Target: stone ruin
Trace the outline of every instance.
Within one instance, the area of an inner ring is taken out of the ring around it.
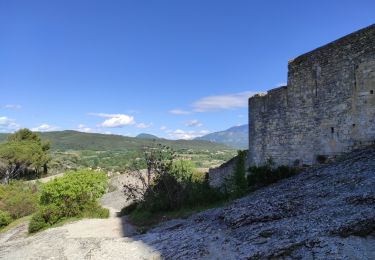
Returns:
[[[314,164],[375,142],[375,24],[373,24],[289,61],[288,66],[288,78],[287,85],[269,91],[263,95],[259,94],[249,98],[249,147],[247,158],[249,165],[262,165],[270,158],[277,165],[301,166]],[[209,181],[212,186],[219,187],[223,184],[223,180],[232,174],[235,160],[209,171]]]

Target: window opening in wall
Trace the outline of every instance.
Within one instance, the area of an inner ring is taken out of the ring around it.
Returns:
[[[331,132],[333,135],[334,131],[334,127],[331,127]]]
[[[352,124],[353,127],[357,126],[355,125],[357,124]]]
[[[372,90],[370,90],[370,94],[374,94],[374,91]]]

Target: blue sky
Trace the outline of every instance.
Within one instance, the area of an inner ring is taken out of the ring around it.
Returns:
[[[0,132],[11,132],[22,126],[44,131],[69,129],[134,136],[144,131],[168,138],[189,138],[247,123],[247,98],[253,93],[265,91],[287,81],[287,61],[290,59],[375,22],[375,1],[356,0],[350,1],[256,1],[226,0],[144,1],[140,0],[126,1],[76,1],[32,1],[0,0]]]

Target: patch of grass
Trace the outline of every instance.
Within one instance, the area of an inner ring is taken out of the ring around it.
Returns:
[[[8,225],[11,221],[12,223],[12,219],[9,213],[4,211],[1,211],[0,209],[0,228],[1,228]]]
[[[29,215],[36,211],[38,209],[39,189],[39,183],[35,184],[18,181],[13,181],[7,185],[0,184],[0,210],[6,212],[10,215],[13,220]]]
[[[31,216],[26,216],[21,218],[20,218],[13,221],[8,225],[2,228],[0,228],[0,233],[4,233],[14,228],[22,223],[28,222],[30,220]]]

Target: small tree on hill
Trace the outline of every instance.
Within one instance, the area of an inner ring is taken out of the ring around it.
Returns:
[[[159,179],[169,175],[173,166],[173,162],[175,158],[175,153],[169,147],[159,144],[155,147],[147,147],[144,152],[142,159],[134,161],[130,168],[129,175],[137,180],[137,183],[128,183],[124,185],[124,191],[126,196],[130,199],[138,201],[144,199],[146,192],[150,193],[154,192],[153,186],[155,179]]]
[[[9,136],[7,142],[0,145],[0,161],[3,166],[0,175],[3,183],[9,183],[9,180],[16,178],[27,171],[30,167],[37,174],[42,167],[45,169],[50,157],[46,154],[49,148],[49,142],[42,142],[40,138],[34,133],[27,129],[22,129]]]

